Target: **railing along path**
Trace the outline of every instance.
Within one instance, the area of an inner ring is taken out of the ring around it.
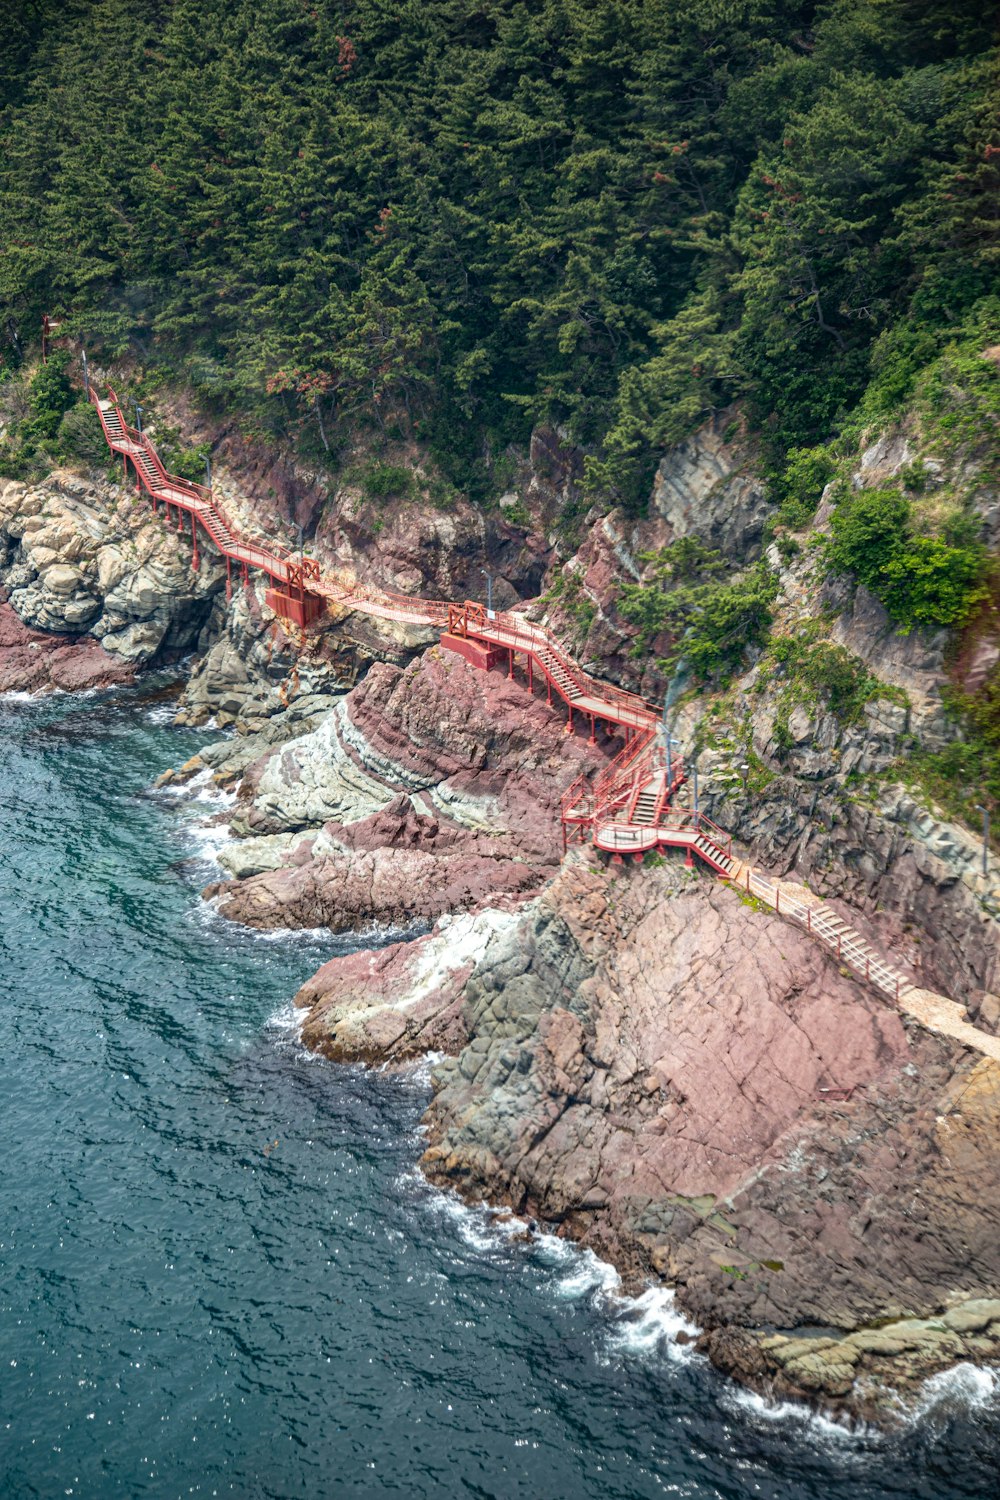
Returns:
[[[440,629],[443,644],[466,653],[472,647],[475,664],[486,668],[506,652],[512,678],[516,655],[524,656],[530,686],[537,670],[544,679],[550,704],[555,691],[568,706],[567,732],[572,730],[574,711],[589,719],[593,743],[597,720],[625,734],[625,746],[596,778],[580,775],[562,796],[561,816],[565,843],[588,834],[594,844],[618,861],[664,847],[684,849],[689,863],[696,857],[710,869],[800,925],[830,949],[844,965],[898,1003],[923,993],[826,907],[796,898],[786,887],[741,863],[733,853],[731,837],[697,809],[676,808],[672,799],[687,776],[680,756],[668,757],[658,734],[659,710],[655,704],[588,674],[548,632],[511,611],[494,612],[475,602],[451,603],[399,595],[320,571],[319,561],[245,534],[209,488],[168,472],[147,435],[126,423],[113,389],[103,401],[88,383],[88,395],[98,413],[109,447],[134,467],[138,485],[183,528],[183,516],[190,517],[194,569],[198,569],[198,526],[206,532],[227,564],[227,597],[231,597],[233,562],[238,565],[247,584],[250,568],[266,573],[272,584],[267,603],[286,619],[304,627],[330,604],[382,619]],[[963,1041],[974,1028],[960,1027]]]

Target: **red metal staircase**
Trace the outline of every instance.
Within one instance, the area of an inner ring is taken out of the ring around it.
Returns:
[[[393,594],[321,573],[318,562],[244,534],[227,513],[212,490],[167,471],[148,435],[128,425],[113,389],[102,400],[92,386],[88,390],[111,451],[121,455],[126,476],[131,462],[139,488],[182,529],[189,517],[195,570],[199,565],[199,527],[206,533],[227,565],[227,596],[231,596],[234,563],[247,581],[250,568],[264,572],[270,581],[266,602],[283,618],[303,627],[333,605],[382,618],[441,629],[441,644],[485,670],[506,658],[511,678],[518,656],[523,658],[530,688],[537,672],[545,684],[550,705],[554,694],[567,705],[567,733],[573,730],[575,713],[583,716],[594,742],[598,722],[625,733],[626,747],[594,782],[580,777],[562,798],[562,821],[566,843],[588,834],[595,845],[619,859],[660,847],[681,847],[724,876],[734,867],[728,838],[699,813],[673,809],[674,794],[686,778],[680,757],[672,758],[669,775],[658,737],[658,706],[588,674],[546,631],[511,612],[494,612],[473,601],[454,604]]]
[[[730,836],[697,809],[678,806],[674,797],[687,778],[681,756],[666,757],[657,705],[589,675],[546,631],[512,612],[493,612],[474,602],[456,604],[398,595],[321,572],[318,562],[247,535],[231,519],[211,490],[167,472],[148,436],[127,424],[113,390],[104,401],[88,386],[110,448],[134,468],[139,488],[182,529],[189,516],[194,568],[198,568],[198,532],[203,529],[227,564],[227,595],[231,595],[233,563],[248,582],[250,568],[268,576],[267,603],[284,619],[304,626],[332,605],[400,623],[428,626],[441,631],[441,645],[485,670],[506,659],[511,678],[520,654],[532,688],[536,671],[544,680],[550,705],[555,694],[567,704],[567,732],[572,732],[575,713],[589,721],[592,743],[598,721],[625,734],[625,746],[594,780],[582,775],[566,790],[560,807],[565,845],[585,838],[618,861],[664,848],[684,849],[689,865],[695,857],[713,871],[804,926],[859,975],[898,1002],[921,993],[827,907],[804,901],[734,857]],[[980,1050],[985,1050],[973,1028],[966,1026]]]

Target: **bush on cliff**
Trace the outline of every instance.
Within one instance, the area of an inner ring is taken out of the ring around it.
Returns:
[[[818,446],[811,448],[794,448],[789,452],[784,470],[775,480],[774,487],[779,503],[778,520],[793,531],[805,527],[815,513],[824,488],[836,471],[836,462],[826,447]]]
[[[619,606],[623,617],[638,625],[637,649],[642,652],[657,635],[667,634],[672,640],[664,665],[672,666],[684,660],[696,681],[722,684],[740,665],[748,648],[764,643],[772,621],[771,606],[777,594],[777,579],[762,563],[741,578],[729,583],[714,581],[682,583],[670,588],[670,575],[666,571],[650,584],[624,586]]]
[[[974,541],[954,546],[941,539],[913,534],[912,503],[897,489],[865,489],[843,500],[832,517],[828,558],[834,570],[852,573],[882,601],[892,620],[905,630],[921,626],[951,626],[961,623],[984,596],[982,579],[986,556],[984,548]]]

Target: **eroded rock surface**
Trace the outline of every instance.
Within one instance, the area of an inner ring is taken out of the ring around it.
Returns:
[[[557,868],[562,851],[558,810],[561,793],[579,773],[605,763],[605,754],[580,736],[566,735],[562,718],[523,685],[494,672],[486,677],[452,654],[436,647],[404,670],[381,663],[308,734],[292,740],[251,766],[242,784],[234,831],[246,837],[251,861],[254,843],[276,835],[299,835],[282,850],[282,864],[242,881],[209,888],[226,915],[255,927],[351,927],[428,920],[467,909],[498,893],[521,894],[537,889]]]
[[[294,1003],[308,1011],[302,1030],[304,1044],[338,1061],[361,1061],[380,1064],[407,1062],[428,1052],[458,1052],[469,1039],[465,1001],[466,983],[477,970],[492,963],[491,953],[510,931],[521,930],[520,905],[510,901],[501,906],[491,905],[479,911],[441,917],[431,934],[376,950],[366,950],[329,960],[299,991]]]
[[[205,548],[198,572],[192,570],[190,546],[162,518],[153,516],[148,503],[113,485],[93,484],[67,471],[54,471],[43,484],[28,485],[12,480],[0,486],[0,576],[15,614],[30,628],[77,638],[84,634],[99,640],[107,653],[140,666],[166,654],[189,651],[197,644],[223,580],[220,564]]]
[[[55,636],[26,627],[8,603],[0,602],[0,693],[13,692],[41,693],[52,690],[73,692],[114,685],[133,680],[133,670],[129,663],[113,657],[96,641]]]
[[[757,1386],[870,1414],[891,1389],[906,1389],[957,1359],[1000,1359],[1000,1322],[995,1313],[1000,1265],[1000,1169],[994,1147],[1000,1116],[1000,1069],[904,1021],[896,1010],[846,976],[809,936],[743,904],[733,891],[671,865],[656,870],[598,871],[575,858],[542,893],[516,911],[491,910],[466,919],[449,959],[448,927],[416,942],[328,963],[300,993],[309,1043],[337,1057],[399,1060],[428,1045],[455,1053],[436,1067],[425,1169],[470,1197],[503,1201],[557,1224],[613,1261],[636,1282],[652,1273],[677,1286],[681,1306],[706,1331],[701,1345],[722,1368]]]

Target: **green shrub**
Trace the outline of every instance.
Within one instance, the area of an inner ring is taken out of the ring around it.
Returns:
[[[30,383],[29,392],[31,415],[25,426],[25,436],[42,440],[51,440],[55,438],[65,413],[74,403],[76,398],[65,372],[70,359],[64,350],[50,357],[47,364],[40,365]]]
[[[892,489],[871,489],[852,495],[838,506],[831,521],[832,540],[829,549],[829,560],[836,571],[853,573],[860,581],[878,594],[886,567],[899,549],[910,523],[910,504],[901,493]]]
[[[782,524],[793,530],[802,529],[814,515],[824,488],[836,471],[836,464],[827,447],[818,446],[811,448],[794,448],[789,451],[785,470],[775,486],[780,500],[778,517]]]
[[[956,547],[928,537],[911,537],[886,565],[881,595],[891,618],[908,629],[914,626],[948,626],[960,624],[987,593],[980,581],[985,555],[980,545]]]
[[[170,455],[170,461],[166,466],[168,470],[193,483],[204,484],[206,477],[206,461],[210,456],[211,444],[206,442],[191,448],[184,448],[173,450]]]
[[[102,464],[109,455],[101,426],[93,409],[89,402],[79,402],[67,410],[60,422],[56,436],[56,446],[60,454],[70,458],[78,458],[90,463]]]
[[[911,504],[899,490],[875,489],[852,495],[839,506],[831,522],[832,536],[828,551],[829,562],[836,571],[851,572],[883,602],[892,620],[906,631],[916,626],[958,625],[984,596],[981,581],[986,553],[976,541],[954,546],[942,540],[913,535]]]
[[[697,680],[723,682],[739,665],[747,648],[765,641],[772,621],[771,607],[778,588],[776,577],[762,564],[731,584],[714,581],[677,586],[666,593],[658,583],[624,586],[619,606],[623,616],[640,627],[637,646],[641,651],[655,635],[668,631],[674,640],[666,664],[685,660]]]
[[[673,585],[689,581],[703,582],[727,567],[719,551],[707,548],[697,537],[686,535],[678,538],[658,551],[641,554],[640,561],[652,567],[648,583],[624,586],[620,602],[621,613],[630,622],[639,626],[638,645],[644,648],[657,635],[669,627],[673,618],[674,596],[671,591]]]
[[[413,489],[413,474],[409,468],[381,462],[376,462],[369,466],[362,477],[362,489],[367,499],[382,500],[394,497],[404,497],[410,495]]]

